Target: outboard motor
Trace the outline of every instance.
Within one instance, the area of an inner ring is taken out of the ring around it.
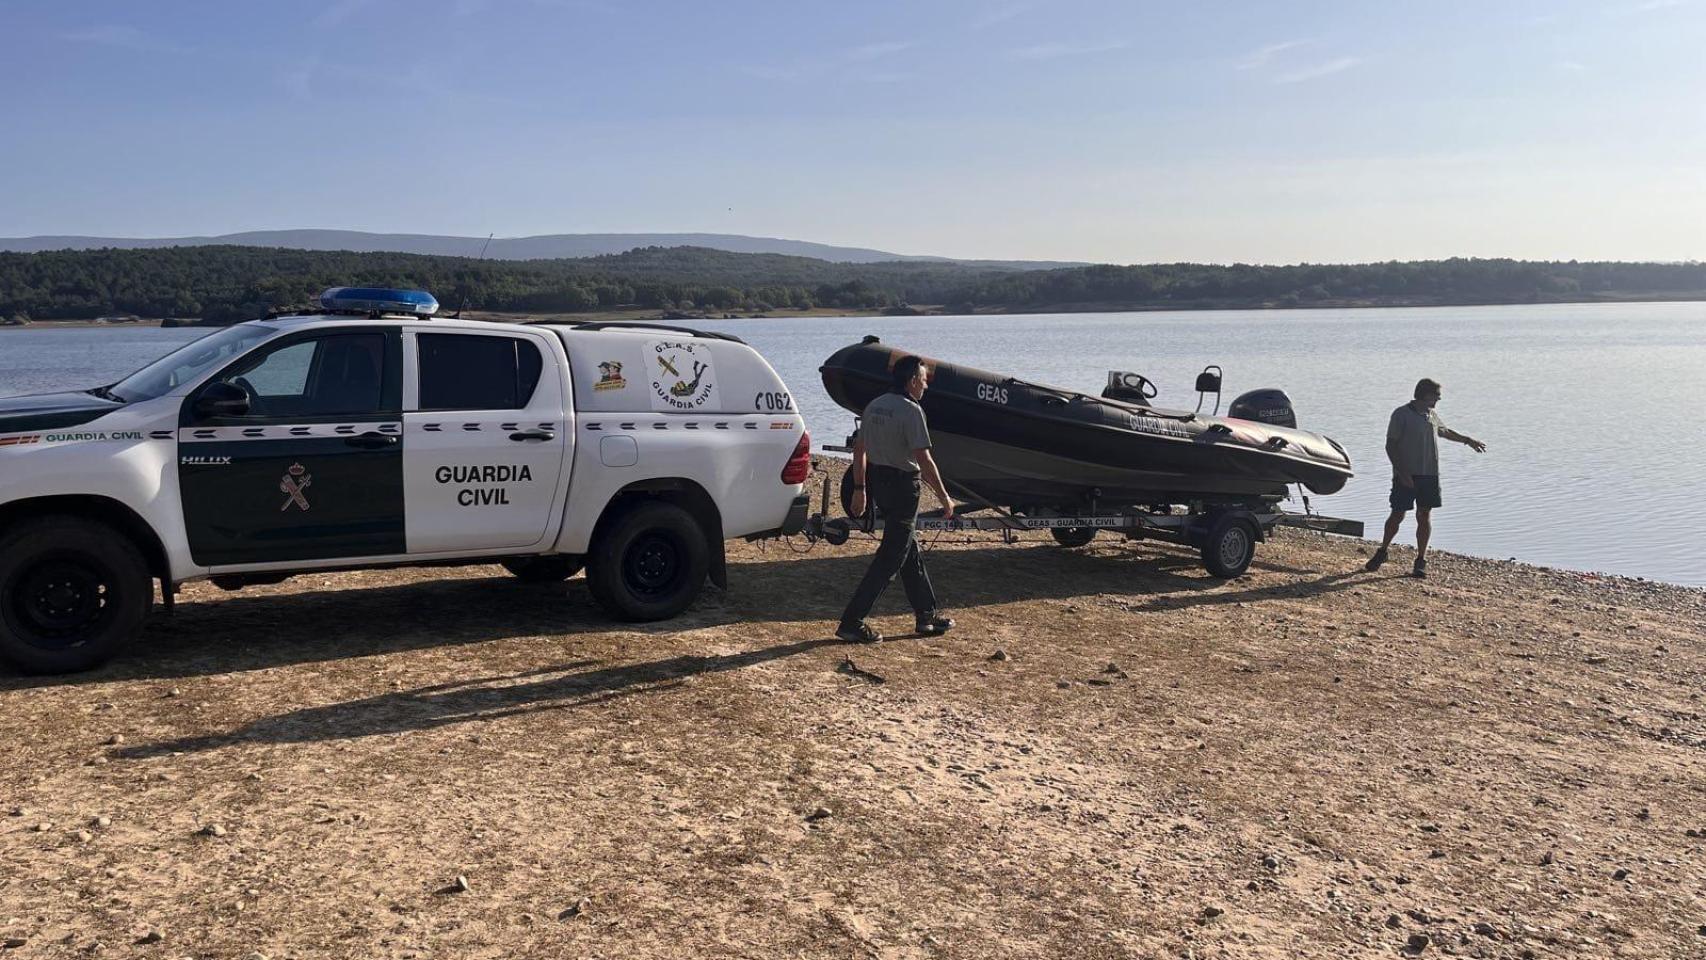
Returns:
[[[1227,417],[1242,419],[1295,429],[1297,425],[1296,417],[1290,399],[1282,390],[1275,388],[1264,388],[1244,393],[1237,397],[1228,408]]]

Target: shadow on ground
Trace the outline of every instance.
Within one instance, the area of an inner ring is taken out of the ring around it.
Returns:
[[[672,657],[647,663],[601,667],[594,661],[579,661],[513,675],[470,679],[300,710],[263,719],[231,733],[183,738],[127,748],[114,755],[128,759],[201,752],[239,743],[292,744],[421,731],[457,723],[482,722],[550,710],[590,706],[623,696],[669,691],[691,677],[739,669],[800,654],[840,642],[833,639],[812,639],[728,655]]]
[[[658,634],[733,624],[822,622],[827,635],[870,555],[790,555],[773,546],[770,556],[730,564],[730,591],[710,590],[679,619],[650,624],[615,624],[595,606],[582,579],[551,585],[529,585],[510,577],[436,579],[430,570],[406,584],[232,596],[179,604],[173,617],[154,616],[139,643],[116,661],[94,672],[64,677],[0,677],[0,691],[41,686],[192,677],[534,636],[560,636],[621,630]],[[1109,594],[1160,594],[1140,610],[1169,610],[1200,604],[1343,590],[1348,574],[1335,574],[1305,583],[1240,591],[1203,573],[1194,552],[1146,545],[1090,551],[1027,543],[928,552],[932,580],[948,608],[963,610],[991,604]],[[898,587],[887,592],[877,616],[902,615],[905,599]],[[1258,568],[1294,575],[1319,572],[1258,564]]]

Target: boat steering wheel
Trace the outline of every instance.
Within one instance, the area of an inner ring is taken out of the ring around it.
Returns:
[[[1132,373],[1125,373],[1120,376],[1120,387],[1134,390],[1145,399],[1154,399],[1158,394],[1158,387],[1146,377],[1140,374]]]

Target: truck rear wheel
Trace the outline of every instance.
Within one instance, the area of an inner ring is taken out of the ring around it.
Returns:
[[[143,554],[124,534],[101,522],[71,517],[50,517],[23,523],[0,536],[0,657],[28,673],[67,673],[93,668],[109,660],[138,632],[153,601],[153,583]]]
[[[704,532],[689,511],[670,503],[653,501],[640,504],[615,518],[597,539],[588,558],[588,584],[596,601],[614,616],[627,620],[644,621],[667,619],[686,609],[697,596],[708,574],[711,551]]]
[[[510,573],[525,582],[534,583],[551,583],[564,581],[571,578],[583,568],[584,558],[574,555],[560,554],[558,555],[518,558],[502,561],[501,565]]]

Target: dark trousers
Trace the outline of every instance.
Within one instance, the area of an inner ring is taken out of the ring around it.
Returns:
[[[916,525],[922,485],[917,474],[881,466],[872,466],[867,471],[867,492],[881,514],[884,524],[882,539],[870,565],[841,618],[842,626],[856,625],[869,615],[879,596],[897,574],[901,574],[906,594],[918,620],[936,615],[937,603],[916,538]]]

